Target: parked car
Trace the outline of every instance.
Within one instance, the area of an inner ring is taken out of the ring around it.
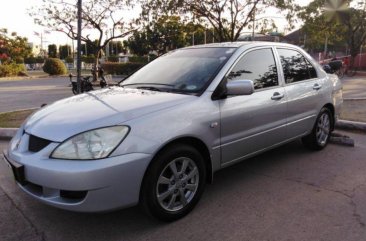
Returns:
[[[181,218],[192,210],[200,198],[207,182],[211,182],[216,171],[301,137],[306,146],[315,150],[323,149],[327,144],[342,102],[341,83],[335,75],[327,75],[317,63],[303,50],[293,45],[261,42],[236,42],[194,46],[173,51],[155,60],[125,80],[118,86],[82,94],[55,102],[42,108],[27,119],[12,140],[4,156],[12,169],[16,180],[22,190],[44,203],[67,210],[86,212],[106,211],[140,204],[151,215],[161,220],[170,221]]]

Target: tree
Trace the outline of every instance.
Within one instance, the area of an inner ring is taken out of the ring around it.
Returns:
[[[85,55],[96,55],[98,50],[97,49],[98,44],[98,40],[95,40],[91,42],[87,42],[81,45],[81,50],[84,56]]]
[[[48,57],[51,58],[57,58],[57,46],[54,44],[50,44],[52,45],[48,45]]]
[[[122,42],[120,41],[110,41],[109,44],[109,55],[117,55],[122,52],[124,51],[122,44]]]
[[[323,45],[325,39],[329,40],[329,44],[338,45],[342,45],[347,44],[349,48],[352,59],[359,53],[360,47],[364,45],[366,41],[366,4],[363,2],[346,0],[338,1],[336,5],[331,5],[331,0],[313,0],[310,4],[302,9],[299,14],[299,17],[305,21],[304,30],[307,34],[308,38],[308,42],[312,47],[319,48],[319,46]]]
[[[142,16],[146,21],[146,16],[150,16],[150,12],[155,19],[162,15],[183,14],[198,21],[211,25],[216,34],[215,36],[219,42],[226,41],[234,41],[238,39],[243,29],[251,27],[250,23],[252,23],[259,14],[265,14],[269,8],[275,8],[282,11],[282,14],[285,15],[291,25],[294,14],[293,14],[297,7],[292,0],[199,0],[182,0],[178,1],[174,0],[152,0],[143,4],[143,12]],[[256,22],[256,26],[260,24],[260,22]]]
[[[3,63],[12,62],[23,63],[24,59],[31,56],[32,52],[31,48],[28,44],[28,39],[17,35],[17,33],[13,32],[10,35],[7,30],[8,29],[0,29],[0,57]]]
[[[121,38],[129,34],[133,29],[132,24],[126,24],[123,20],[123,18],[116,18],[120,15],[121,11],[132,8],[131,0],[84,0],[82,8],[83,34],[81,37],[82,41],[88,44],[93,42],[89,36],[94,34],[98,36],[96,50],[96,60],[95,64],[97,65],[101,52],[112,39]],[[34,17],[36,23],[47,28],[64,33],[73,40],[77,40],[77,12],[76,5],[67,2],[63,0],[51,0],[49,1],[44,1],[44,4],[40,7],[34,8],[30,10],[30,15]]]
[[[135,31],[126,43],[131,52],[140,56],[146,55],[152,51],[156,51],[159,56],[171,50],[194,44],[203,44],[204,42],[205,29],[202,25],[193,23],[193,22],[186,23],[178,16],[164,16],[150,22],[149,25],[144,27],[141,31]],[[205,39],[207,43],[207,39],[208,33]]]
[[[59,55],[60,59],[64,59],[70,56],[73,57],[72,54],[73,54],[71,50],[71,47],[68,45],[60,45],[59,48]]]

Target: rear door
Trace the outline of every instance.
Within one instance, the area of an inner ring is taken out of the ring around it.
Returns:
[[[241,159],[271,146],[278,144],[286,139],[286,98],[284,89],[279,82],[278,73],[278,68],[276,64],[272,47],[249,50],[240,58],[226,77],[227,81],[239,80],[253,80],[256,91],[251,95],[230,96],[225,99],[220,100],[221,124],[221,142],[222,164],[224,165]]]
[[[299,50],[286,48],[282,48],[278,47],[277,50],[281,63],[283,72],[283,76],[285,84],[285,94],[287,97],[288,109],[287,113],[288,127],[288,139],[302,135],[312,129],[314,123],[319,110],[319,106],[322,102],[322,81],[318,77],[316,70],[309,60],[305,58],[303,54]]]

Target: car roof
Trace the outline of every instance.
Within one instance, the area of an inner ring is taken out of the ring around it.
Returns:
[[[290,47],[294,47],[298,48],[298,46],[293,45],[285,43],[276,42],[258,41],[238,41],[234,42],[230,42],[214,43],[198,45],[190,46],[183,49],[202,48],[221,48],[225,47],[230,48],[239,48],[245,46],[249,47],[264,46],[277,46]]]

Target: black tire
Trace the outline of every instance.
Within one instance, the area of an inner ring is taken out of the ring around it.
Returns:
[[[344,71],[343,67],[339,69],[339,71],[338,69],[336,73],[337,75],[340,79],[344,77]]]
[[[206,179],[206,171],[203,157],[196,149],[188,145],[176,144],[168,147],[154,158],[145,175],[141,190],[140,203],[147,214],[162,221],[173,221],[182,218],[190,212],[198,202],[204,190]],[[170,165],[171,164],[176,167],[176,177],[174,174]],[[169,193],[166,197],[165,193]]]
[[[77,95],[78,94],[77,89],[73,88],[72,87],[72,91],[74,95]]]
[[[317,117],[313,128],[311,133],[308,135],[302,138],[302,141],[305,146],[313,150],[320,150],[326,147],[327,143],[328,144],[331,133],[332,129],[333,131],[334,120],[330,110],[328,108],[324,107],[323,107]]]

